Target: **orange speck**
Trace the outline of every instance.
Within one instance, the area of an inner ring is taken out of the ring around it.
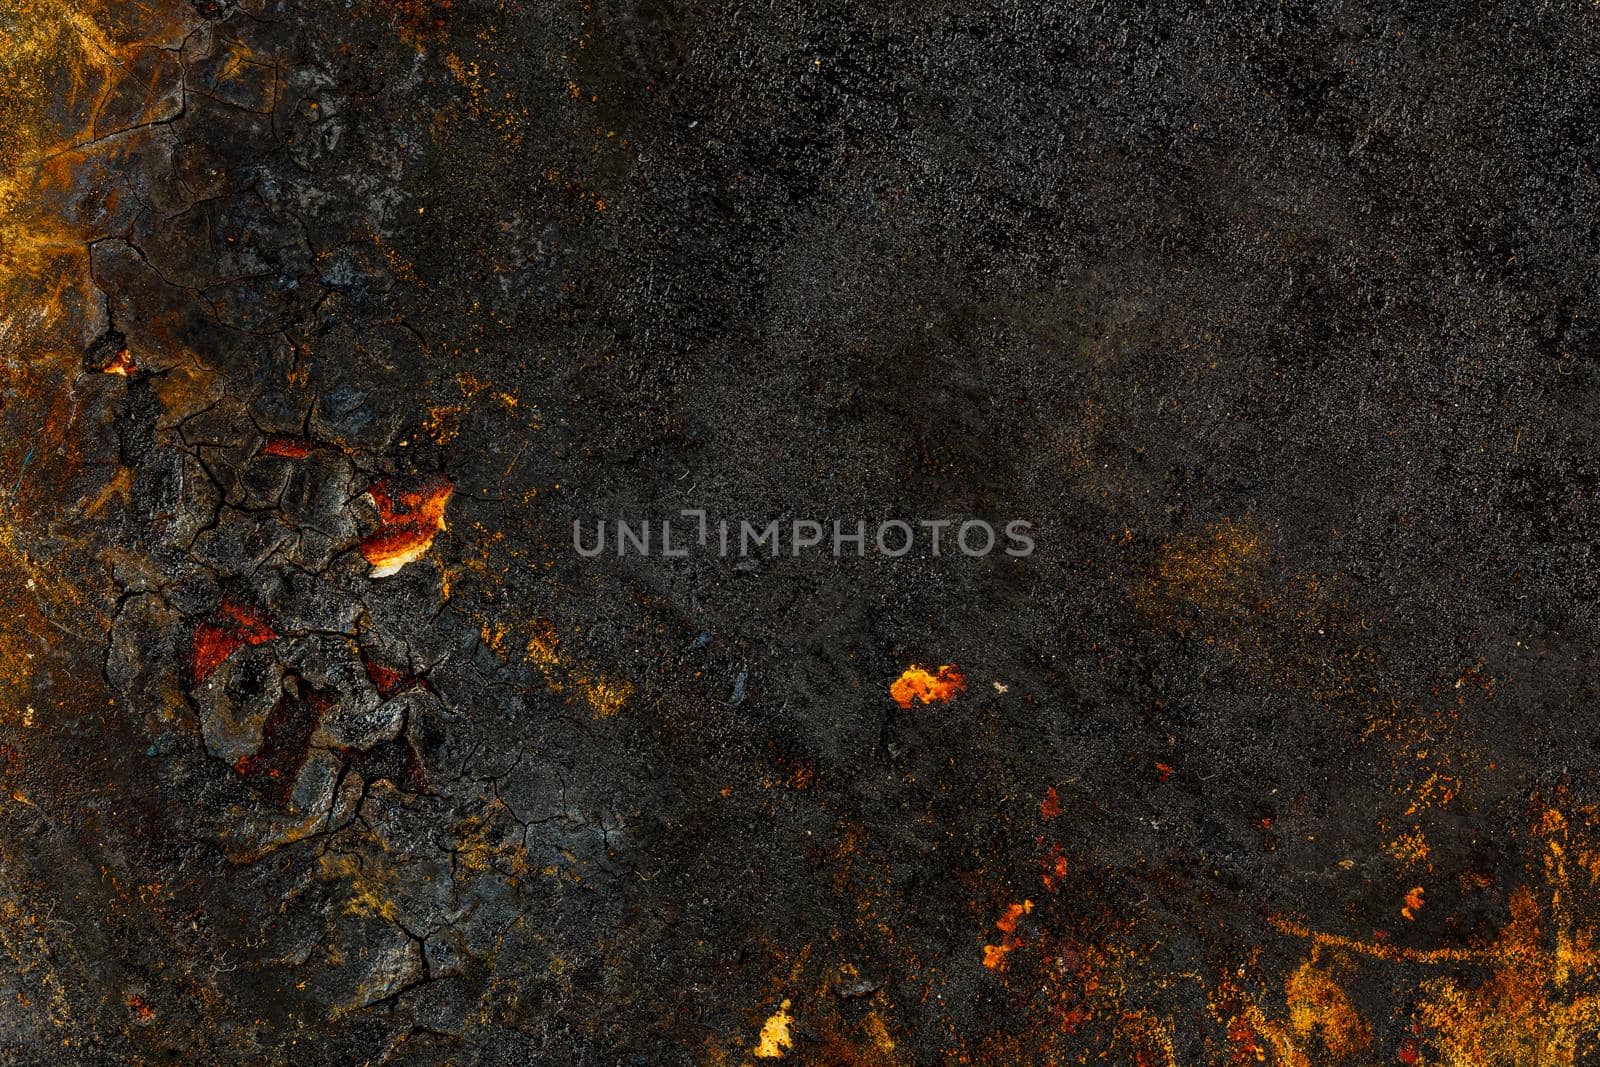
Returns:
[[[1170,778],[1173,772],[1173,767],[1162,762],[1156,762],[1155,767],[1157,771],[1159,781],[1163,783],[1167,782]]]
[[[1416,885],[1407,892],[1402,912],[1403,917],[1409,921],[1414,919],[1416,913],[1424,906],[1424,888]]]
[[[940,665],[934,673],[918,665],[914,664],[905,670],[890,688],[890,695],[901,708],[910,708],[916,699],[925,704],[948,702],[965,689],[964,676],[952,665]]]

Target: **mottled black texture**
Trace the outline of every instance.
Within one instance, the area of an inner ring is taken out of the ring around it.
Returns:
[[[132,469],[131,492],[96,525],[114,624],[76,654],[109,692],[33,739],[32,807],[5,806],[10,881],[40,916],[80,1061],[642,1064],[745,1062],[766,1017],[791,1000],[795,1062],[854,1062],[830,1039],[878,1013],[902,1063],[1136,1060],[1127,1010],[1166,1020],[1178,1064],[1212,1063],[1230,1046],[1214,990],[1232,980],[1282,1018],[1282,978],[1308,951],[1269,919],[1417,948],[1471,945],[1502,927],[1512,887],[1541,882],[1531,808],[1596,801],[1596,227],[1600,12],[1593,4],[1149,5],[301,3],[197,3],[181,57],[181,112],[116,176],[138,211],[91,250],[104,310],[84,336],[90,369],[126,345],[143,370],[131,379],[89,373],[73,390],[104,428],[87,450]],[[860,559],[580,559],[570,545],[574,519],[668,517],[694,506],[726,519],[1028,518],[1038,530],[1032,557]],[[375,581],[355,547],[374,520],[359,495],[376,480],[451,481],[448,526],[422,560]],[[1370,1062],[1396,1062],[1433,966],[1352,962],[1346,990],[1371,1031]],[[1105,944],[1133,947],[1122,1000],[1067,1027],[1042,975],[1074,973]],[[191,676],[193,633],[228,597],[269,618],[277,639],[240,648],[206,681]],[[33,999],[0,1029],[19,1063],[61,1061],[48,988],[24,971],[4,979]],[[911,662],[959,664],[969,686],[953,703],[896,708],[887,687]],[[1005,905],[1034,906],[1007,971],[982,965]],[[1441,766],[1461,784],[1450,804],[1407,816],[1419,782]],[[1408,871],[1388,845],[1415,822],[1427,834],[1430,867]],[[595,715],[583,679],[631,683],[618,714]],[[1068,872],[1055,893],[1040,883],[1041,860],[1058,843]],[[1182,567],[1232,538],[1245,547],[1196,577]],[[317,445],[300,459],[259,454],[273,434]],[[551,633],[562,665],[540,667],[527,644]],[[1414,922],[1399,915],[1411,884],[1428,888]],[[384,694],[363,659],[406,679]]]

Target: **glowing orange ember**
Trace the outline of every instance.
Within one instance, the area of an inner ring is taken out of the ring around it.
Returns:
[[[369,576],[377,578],[393,575],[407,564],[421,557],[429,548],[438,532],[446,529],[445,508],[453,490],[449,482],[441,478],[428,481],[414,489],[396,491],[386,479],[373,485],[367,492],[379,512],[380,527],[360,543],[361,554],[373,568]]]
[[[1014,935],[1021,917],[1032,910],[1032,900],[1024,900],[1023,902],[1010,904],[1000,918],[996,920],[996,927],[1006,934]]]
[[[315,447],[314,443],[303,438],[280,435],[275,435],[268,438],[261,446],[259,454],[263,456],[296,459],[308,457]]]
[[[104,373],[127,377],[133,376],[139,369],[137,365],[133,360],[128,349],[124,346],[119,349],[103,369]]]
[[[948,702],[965,689],[964,676],[952,665],[940,665],[933,674],[921,666],[913,664],[891,686],[890,695],[901,708],[910,708],[916,699],[925,704]]]
[[[1003,934],[1000,945],[989,944],[984,946],[984,954],[983,963],[986,968],[997,971],[1005,969],[1007,955],[1022,943],[1017,934],[1018,924],[1022,917],[1033,910],[1033,901],[1026,899],[1019,903],[1009,904],[995,923],[996,928]]]
[[[278,636],[268,623],[253,609],[232,600],[224,600],[214,620],[201,623],[193,633],[192,677],[197,684],[204,681],[236,651],[246,645],[259,645]]]

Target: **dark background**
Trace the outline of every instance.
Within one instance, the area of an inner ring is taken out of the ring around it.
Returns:
[[[56,44],[8,69],[65,156],[21,155],[26,232],[72,237],[25,286],[12,233],[7,314],[57,307],[60,359],[10,340],[0,483],[11,481],[3,567],[17,613],[4,636],[0,894],[0,1043],[14,1062],[745,1063],[785,1001],[793,1063],[1588,1064],[1600,1030],[1594,987],[1596,502],[1595,211],[1600,10],[1592,4],[990,5],[165,2],[151,7],[32,4],[0,18],[57,28]],[[672,517],[683,507],[739,519],[1027,518],[1038,531],[1030,558],[580,559],[570,545],[574,519]],[[357,545],[375,527],[367,487],[450,482],[446,531],[395,577],[372,580]],[[243,604],[275,634],[195,677],[196,630]],[[887,687],[910,664],[957,664],[968,688],[950,703],[896,707]],[[124,348],[133,374],[99,373]]]

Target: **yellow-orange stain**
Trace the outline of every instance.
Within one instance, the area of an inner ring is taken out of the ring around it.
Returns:
[[[104,373],[125,377],[131,377],[138,372],[138,367],[127,348],[123,345],[114,355],[103,369]]]
[[[554,625],[546,619],[535,620],[526,649],[526,660],[540,673],[551,692],[561,693],[574,688],[588,706],[594,719],[611,718],[618,714],[633,695],[635,687],[627,680],[604,675],[573,664],[562,654]]]
[[[756,1058],[781,1059],[794,1044],[790,1029],[795,1019],[789,1012],[791,1001],[785,998],[781,1003],[779,1009],[768,1017],[763,1024],[757,1044],[751,1052]]]
[[[1492,940],[1471,947],[1413,948],[1319,932],[1276,917],[1268,921],[1283,933],[1311,940],[1315,951],[1336,949],[1382,961],[1452,968],[1449,973],[1423,980],[1416,991],[1415,1034],[1404,1042],[1400,1053],[1401,1063],[1456,1067],[1575,1067],[1583,1053],[1600,1043],[1600,995],[1592,990],[1600,972],[1600,949],[1592,919],[1594,874],[1585,867],[1578,887],[1568,875],[1569,826],[1565,817],[1553,807],[1540,812],[1532,833],[1542,841],[1546,904],[1541,906],[1539,894],[1530,886],[1518,886],[1509,896],[1509,917]]]

